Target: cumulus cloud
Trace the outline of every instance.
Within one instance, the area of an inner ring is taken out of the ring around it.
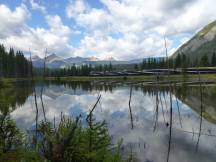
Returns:
[[[75,17],[80,14],[87,12],[89,10],[89,6],[88,5],[85,1],[81,0],[76,0],[78,1],[70,1],[68,6],[66,8],[66,13],[67,17],[71,18]]]
[[[33,54],[43,57],[45,49],[47,48],[49,53],[56,53],[63,56],[69,56],[72,52],[72,46],[68,43],[71,33],[71,29],[67,26],[63,24],[61,18],[57,15],[45,15],[46,22],[50,28],[47,29],[39,27],[34,28],[27,25],[26,21],[30,17],[30,13],[25,5],[21,4],[23,5],[16,7],[14,11],[8,8],[7,6],[3,5],[0,6],[0,21],[4,23],[0,23],[0,43],[4,44],[7,48],[14,47],[15,49],[23,51],[28,54],[29,48]]]
[[[43,13],[47,27],[33,27],[29,25],[28,20],[33,20],[35,16],[31,14],[26,5],[22,4],[12,10],[7,5],[0,5],[0,43],[5,43],[8,47],[12,46],[23,51],[28,51],[29,47],[36,54],[42,56],[46,47],[51,52],[57,53],[58,55],[69,56],[75,55],[82,56],[95,56],[101,58],[105,58],[111,56],[117,59],[125,60],[129,59],[156,56],[165,56],[164,45],[163,39],[166,35],[168,47],[168,51],[170,55],[184,42],[190,38],[193,34],[212,21],[216,19],[215,4],[215,0],[175,0],[171,1],[167,0],[144,0],[99,0],[94,3],[100,3],[101,7],[93,7],[92,1],[80,0],[69,0],[65,7],[65,16],[68,18],[66,26],[63,21],[64,19],[58,15],[49,15],[49,9],[33,0],[30,0],[30,6],[33,10],[37,10]],[[78,40],[74,40],[73,35],[79,35]]]
[[[51,32],[56,34],[57,35],[64,37],[67,37],[71,32],[70,28],[62,23],[61,18],[59,16],[55,15],[53,16],[47,15],[46,18],[48,24],[50,28],[50,30]]]
[[[30,0],[30,3],[33,10],[37,10],[45,14],[47,12],[45,7],[37,3],[33,0]]]
[[[14,11],[11,11],[8,7],[4,5],[0,5],[0,36],[1,38],[5,38],[7,35],[11,35],[19,33],[21,28],[22,28],[23,24],[30,16],[30,14],[27,9],[25,5],[21,4],[23,5],[16,7]]]
[[[133,58],[139,58],[143,57],[143,54],[149,54],[145,56],[159,56],[158,54],[162,53],[164,52],[164,48],[160,48],[164,46],[163,38],[162,40],[159,36],[152,34],[151,36],[147,37],[147,36],[142,39],[135,34],[132,33],[124,34],[124,36],[118,39],[113,38],[112,36],[106,35],[107,34],[100,31],[94,31],[94,32],[88,35],[81,41],[80,46],[79,48],[75,49],[75,55],[80,55],[85,56],[85,55],[88,51],[92,51],[93,56],[97,55],[97,57],[102,58],[102,59],[108,57],[106,56],[111,56],[118,59],[123,60],[127,60]],[[172,42],[168,40],[168,45],[170,46]]]
[[[171,2],[167,0],[163,1],[159,0],[154,1],[150,0],[142,1],[144,0],[118,0],[120,1],[112,0],[99,0],[103,4],[103,8],[94,8],[87,4],[87,1],[79,0],[81,1],[70,1],[66,9],[67,17],[75,20],[78,25],[85,27],[88,32],[81,42],[79,47],[75,51],[75,53],[84,55],[89,52],[99,57],[105,57],[108,55],[120,59],[124,59],[139,58],[153,56],[165,56],[163,39],[164,35],[167,37],[169,54],[171,54],[178,48],[173,44],[174,40],[171,37],[177,34],[180,44],[184,38],[180,36],[184,33],[194,34],[199,29],[205,25],[216,19],[216,14],[214,4],[214,0],[205,0],[207,1],[199,0],[175,0]],[[113,35],[121,35],[118,37],[113,37]]]

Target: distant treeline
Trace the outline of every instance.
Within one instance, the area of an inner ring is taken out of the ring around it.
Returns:
[[[171,69],[181,68],[196,67],[201,67],[216,66],[216,55],[214,52],[209,59],[208,55],[204,55],[199,59],[197,58],[192,60],[183,53],[179,53],[176,57],[162,58],[158,59],[154,58],[145,59],[139,64],[134,64],[132,69],[130,67],[132,67],[128,65],[125,70],[135,70],[154,69],[159,69],[168,68],[168,64]],[[8,53],[3,45],[0,45],[0,77],[26,77],[30,76],[32,67],[32,63],[26,59],[21,51],[15,51],[11,47]],[[46,74],[44,75],[49,76],[57,77],[66,76],[89,76],[93,72],[104,72],[119,71],[119,65],[112,65],[110,61],[110,64],[102,65],[84,65],[78,66],[74,64],[70,67],[66,68],[53,69],[45,68]],[[37,69],[39,68],[34,68],[34,76],[42,76],[44,72],[43,68]]]
[[[163,58],[162,58],[159,60],[158,60],[154,58],[145,59],[141,64],[135,64],[134,68],[137,70],[142,69],[148,69],[163,68],[167,68],[169,64],[170,69],[171,68],[180,68],[197,67],[207,67],[212,66],[212,67],[216,66],[216,56],[215,51],[212,55],[211,59],[209,59],[207,55],[203,55],[200,59],[199,61],[197,57],[194,61],[192,60],[183,53],[176,55],[178,56],[174,58],[170,57],[169,59]]]
[[[13,48],[10,48],[9,52],[8,53],[3,45],[0,45],[0,77],[25,77],[29,76],[31,69],[31,62],[26,59],[21,51],[19,51],[15,52]]]
[[[61,76],[89,76],[92,71],[102,72],[113,71],[114,69],[112,64],[111,63],[108,65],[99,65],[95,66],[89,65],[84,65],[78,66],[74,65],[68,68],[51,69],[46,69],[46,76],[52,76],[56,77]],[[39,68],[41,69],[35,69],[35,74],[40,75],[44,74],[43,73],[43,68]]]
[[[212,57],[210,60],[207,55],[204,55],[200,60],[196,59],[193,61],[191,60],[183,53],[177,55],[177,57],[173,58],[171,57],[167,59],[168,58],[162,58],[158,59],[154,58],[145,59],[139,64],[134,64],[134,68],[130,69],[128,65],[125,70],[135,70],[156,69],[167,69],[169,64],[169,68],[173,69],[180,68],[185,69],[191,67],[203,67],[216,66],[216,54],[214,53],[213,52]],[[67,76],[88,76],[93,72],[105,72],[120,71],[119,67],[120,65],[116,66],[111,64],[105,65],[94,65],[96,66],[88,65],[84,65],[78,66],[74,65],[68,68],[52,69],[46,69],[46,76],[52,76],[56,77]],[[43,74],[43,69],[37,69],[36,72],[39,76]]]

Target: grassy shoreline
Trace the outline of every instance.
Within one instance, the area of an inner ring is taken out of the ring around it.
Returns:
[[[57,77],[47,77],[46,80],[53,80],[70,81],[156,81],[156,76],[152,75],[148,75],[150,76],[105,76],[95,77],[81,76]],[[172,75],[168,78],[169,77],[165,75],[161,76],[163,75],[159,76],[159,81],[169,81],[168,79],[170,78],[170,81],[193,81],[197,81],[199,77],[198,75]],[[201,74],[201,80],[206,81],[215,81],[216,83],[216,75],[214,74]]]
[[[77,76],[59,77],[48,77],[44,78],[47,80],[54,81],[95,81],[156,81],[156,76],[152,75],[144,76],[144,75],[142,76],[102,76],[98,77],[88,76]],[[197,74],[192,74],[194,75],[170,75],[170,81],[197,81],[199,77]],[[201,74],[200,76],[202,81],[211,81],[216,82],[216,75],[214,74]],[[31,79],[29,78],[0,78],[1,81],[7,83],[19,81],[26,81]],[[159,81],[169,81],[167,76],[165,75],[160,75],[159,77]],[[36,77],[35,80],[42,80],[42,77]]]

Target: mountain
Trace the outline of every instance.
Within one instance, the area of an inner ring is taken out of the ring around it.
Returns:
[[[75,57],[71,57],[64,60],[65,62],[73,64],[81,64],[83,62],[88,61],[88,58],[78,57],[79,56]]]
[[[129,64],[139,64],[143,62],[143,60],[146,61],[148,61],[149,58],[143,58],[139,59],[134,59],[129,61]],[[151,57],[153,58],[157,61],[156,62],[162,61],[163,58],[164,60],[164,57]]]
[[[89,61],[98,61],[100,60],[96,57],[92,56],[93,57],[89,57],[88,60]]]
[[[67,62],[63,59],[65,58],[60,57],[55,54],[50,54],[52,55],[47,56],[46,61],[46,66],[49,68],[56,68],[63,67],[67,65]]]
[[[114,58],[110,56],[108,57],[107,57],[103,60],[106,61],[116,61],[115,58]]]
[[[56,54],[52,54],[46,57],[46,67],[51,68],[60,68],[69,67],[75,64],[75,65],[79,66],[85,64],[90,64],[94,66],[101,65],[109,64],[123,66],[121,65],[137,64],[141,63],[144,59],[146,59],[148,58],[140,59],[126,61],[116,60],[112,57],[108,57],[104,59],[100,60],[99,58],[92,56],[94,57],[78,57],[80,56],[65,58],[67,59],[57,56]],[[43,68],[44,64],[44,59],[41,58],[35,55],[35,56],[32,57],[33,66],[39,68]],[[160,59],[159,57],[155,59]]]
[[[64,59],[60,57],[55,54],[50,54],[52,55],[47,56],[46,61],[46,63],[51,63],[55,61],[61,61]]]
[[[42,60],[39,56],[35,55],[33,57],[32,55],[32,60],[33,66],[39,68],[44,66],[44,63],[43,58]]]
[[[64,59],[60,57],[55,54],[50,54],[52,55],[47,56],[46,61],[46,67],[51,68],[58,68],[65,65],[66,64],[67,64],[64,60]],[[38,68],[42,68],[44,65],[44,59],[43,59],[38,56],[34,55],[32,58],[33,66]]]
[[[33,62],[41,59],[39,56],[35,55],[33,55],[31,59],[32,59]]]
[[[206,26],[200,31],[191,39],[181,46],[171,57],[175,58],[179,53],[183,53],[193,61],[196,59],[200,60],[201,57],[205,55],[207,55],[209,59],[210,60],[213,54],[216,50],[216,21],[214,21]]]

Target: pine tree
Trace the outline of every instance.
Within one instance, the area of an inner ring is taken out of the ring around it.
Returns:
[[[187,63],[187,58],[185,54],[183,53],[182,52],[182,56],[181,67],[183,68],[187,68],[188,64]]]
[[[181,60],[181,56],[182,55],[178,54],[175,60],[175,68],[176,68],[180,67],[182,63]]]
[[[138,70],[139,68],[137,64],[135,64],[134,67],[135,70]]]
[[[204,55],[203,55],[200,61],[200,65],[205,67],[210,65],[209,64],[208,56],[206,54]]]
[[[194,62],[193,63],[193,67],[195,67],[199,66],[199,63],[198,58],[195,58]]]
[[[212,56],[211,62],[211,66],[216,66],[216,56],[215,51]]]
[[[15,64],[15,54],[13,48],[10,48],[8,59],[9,57],[8,61],[9,60],[8,66],[10,67],[8,67],[9,71],[9,75],[10,77],[14,76]]]
[[[109,72],[113,70],[113,68],[111,63],[110,61],[109,68]]]
[[[141,68],[142,70],[146,68],[146,60],[144,58],[141,65]]]
[[[29,65],[31,65],[29,61],[26,59],[21,51],[17,51],[15,56],[14,48],[10,48],[9,53],[6,51],[4,46],[2,45],[0,45],[0,76],[7,77],[27,77],[30,67]]]

